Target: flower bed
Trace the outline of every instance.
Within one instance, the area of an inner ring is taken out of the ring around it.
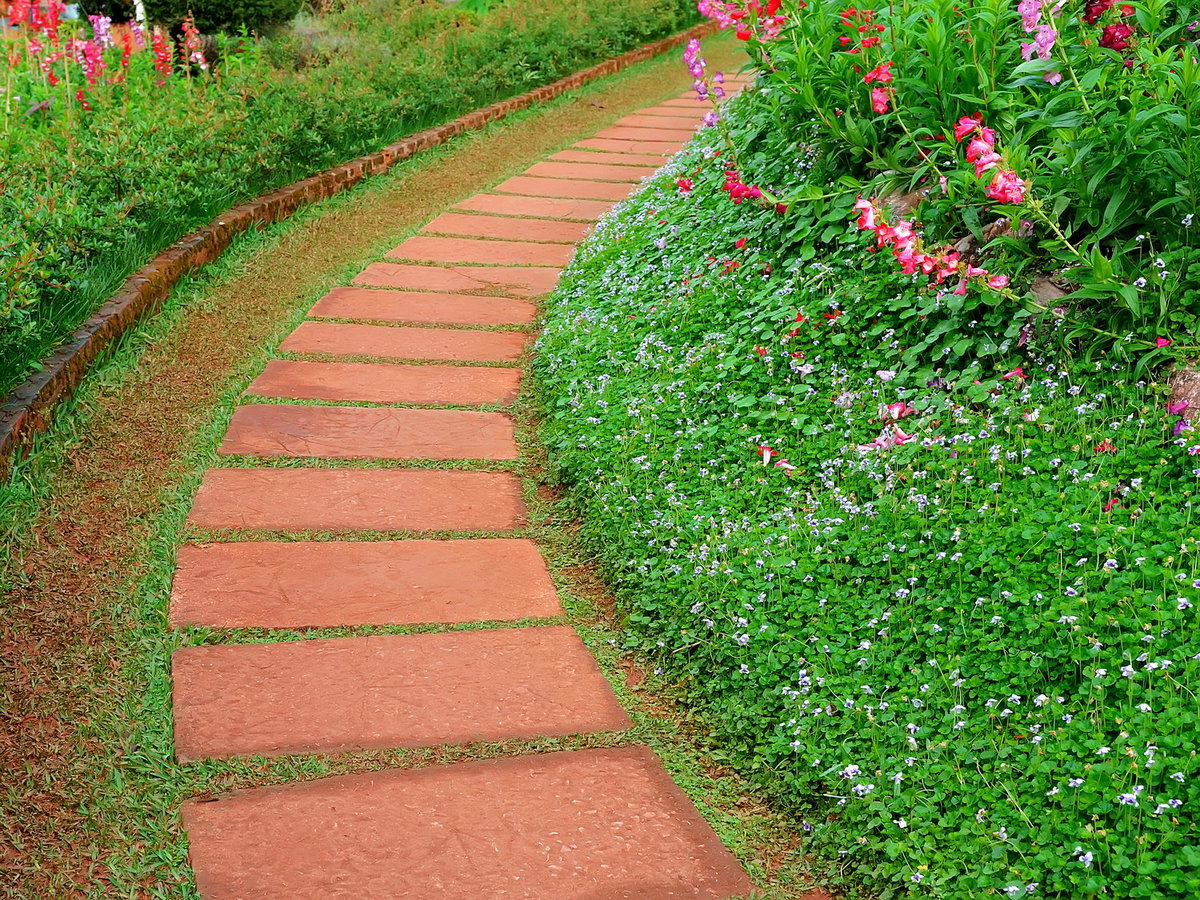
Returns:
[[[904,95],[899,50],[886,39],[898,21],[922,29],[989,10],[998,64],[1019,69],[1027,8],[910,3],[887,16],[816,3],[802,10],[773,2],[729,19],[775,67],[641,193],[614,211],[576,257],[551,305],[536,364],[551,457],[583,511],[585,535],[608,570],[628,617],[630,642],[657,657],[662,675],[682,684],[724,738],[729,757],[797,810],[836,880],[863,882],[878,896],[1190,897],[1200,895],[1200,855],[1196,848],[1200,570],[1193,514],[1200,459],[1186,404],[1168,396],[1163,363],[1195,340],[1186,265],[1134,267],[1136,248],[1153,239],[1157,256],[1182,261],[1190,238],[1183,206],[1164,205],[1153,187],[1121,195],[1117,163],[1094,148],[1092,193],[1075,169],[1038,168],[1082,135],[1108,152],[1126,136],[1046,131],[1047,145],[1015,136],[1025,110],[1053,103],[1048,67],[997,112],[966,88],[953,100],[941,81],[965,76],[929,65],[929,84]],[[933,141],[879,117],[921,106],[922,98],[943,98]],[[1119,299],[1136,271],[1160,293],[1138,313]],[[1046,272],[1061,280],[1050,309],[1029,287]],[[830,32],[821,52],[790,55],[817,26]],[[703,94],[720,88],[693,48],[689,57]],[[1114,196],[1133,197],[1120,227],[1102,219]],[[836,58],[878,34],[880,57]],[[845,84],[822,88],[817,74],[832,58]],[[1134,77],[1116,60],[1104,77]]]
[[[623,0],[618,4],[579,0],[564,4],[514,0],[481,16],[438,4],[360,0],[261,42],[238,36],[207,39],[185,25],[178,43],[162,32],[110,25],[106,19],[77,26],[51,15],[62,4],[39,5],[36,19],[29,4],[14,4],[23,28],[7,35],[2,138],[6,148],[0,208],[0,390],[9,388],[153,254],[230,206],[500,98],[511,96],[688,24],[696,18],[680,0]]]

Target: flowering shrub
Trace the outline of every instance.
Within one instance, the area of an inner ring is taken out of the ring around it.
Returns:
[[[682,685],[724,737],[728,757],[792,806],[829,864],[829,880],[863,881],[876,896],[1122,898],[1200,897],[1197,685],[1200,680],[1200,548],[1194,526],[1200,443],[1186,408],[1115,356],[1094,361],[1060,355],[1058,338],[1004,307],[999,265],[984,277],[857,195],[860,179],[841,176],[869,159],[829,140],[825,122],[785,115],[794,98],[771,77],[598,227],[567,271],[550,307],[535,359],[550,455],[583,512],[584,536],[607,568],[629,623],[629,642],[658,658],[659,674]],[[1038,186],[1013,138],[994,110],[972,120],[948,97],[945,155],[977,140],[975,162],[996,151],[999,168]],[[866,113],[870,85],[848,83],[839,129],[884,129]],[[868,227],[887,249],[913,253],[911,273],[889,251],[867,252],[860,234]],[[729,170],[763,195],[730,203]],[[907,21],[923,27],[924,5],[907,7]],[[830,22],[831,51],[846,29]],[[1153,337],[1145,357],[1164,352]]]
[[[539,0],[511,0],[483,17],[419,0],[355,0],[306,25],[306,30],[261,41],[199,34],[189,21],[175,42],[164,30],[145,31],[100,20],[80,24],[63,21],[60,3],[15,2],[11,12],[20,29],[5,35],[0,75],[0,140],[6,149],[0,177],[0,391],[6,391],[157,251],[235,204],[488,103],[526,90],[690,24],[696,13],[686,0],[571,0],[552,4]]]
[[[877,9],[858,9],[837,1],[782,2],[771,28],[742,26],[752,53],[761,65],[760,84],[776,98],[775,113],[797,129],[817,122],[823,147],[845,188],[874,200],[920,190],[918,218],[939,243],[970,238],[1012,278],[1013,288],[986,301],[1041,312],[1029,293],[1030,283],[1045,276],[1056,277],[1072,296],[1064,313],[1071,338],[1086,337],[1095,349],[1141,350],[1165,332],[1180,337],[1173,352],[1198,349],[1197,273],[1190,269],[1198,244],[1192,224],[1197,208],[1200,99],[1199,14],[1182,4],[1151,0],[1123,3],[1112,0],[983,0],[969,3],[911,0]],[[763,22],[752,2],[739,22]]]

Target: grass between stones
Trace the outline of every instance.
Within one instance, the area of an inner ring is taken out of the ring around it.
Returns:
[[[523,456],[514,464],[436,463],[445,468],[490,468],[522,474],[530,524],[513,535],[533,537],[546,555],[565,609],[636,723],[631,732],[450,747],[175,764],[172,755],[169,664],[172,650],[188,645],[480,628],[485,624],[444,627],[323,629],[300,631],[169,629],[165,610],[179,543],[218,537],[185,526],[192,497],[206,466],[238,464],[214,455],[241,392],[317,298],[354,275],[455,202],[639,108],[687,87],[686,76],[673,53],[405,163],[389,174],[260,233],[244,236],[221,261],[179,286],[161,315],[129,333],[93,373],[0,492],[0,537],[4,547],[0,765],[7,774],[0,798],[0,893],[10,897],[194,897],[178,812],[181,800],[238,788],[378,769],[638,742],[649,744],[770,897],[796,896],[812,883],[787,824],[747,793],[682,709],[616,647],[619,626],[607,591],[579,552],[573,519],[540,475],[544,469],[528,397],[524,392],[513,409]],[[269,534],[272,539],[374,539],[409,534]],[[735,48],[730,42],[708,51],[714,63],[733,69]],[[353,461],[254,461],[254,465],[361,465]],[[269,536],[242,529],[220,533],[227,540]],[[500,627],[560,622],[536,619]]]

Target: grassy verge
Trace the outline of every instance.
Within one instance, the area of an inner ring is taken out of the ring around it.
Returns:
[[[190,896],[194,893],[176,813],[181,799],[234,788],[384,767],[633,741],[649,742],[772,896],[794,896],[808,881],[791,833],[703,748],[703,735],[665,694],[650,691],[609,618],[611,603],[578,551],[573,524],[544,478],[527,394],[516,407],[525,454],[516,467],[524,476],[532,523],[527,532],[545,549],[568,610],[638,723],[632,733],[464,747],[175,765],[171,753],[168,665],[172,649],[218,639],[205,629],[168,630],[164,615],[177,546],[187,536],[186,509],[243,389],[312,303],[450,204],[634,109],[681,89],[685,79],[674,56],[648,64],[406,164],[393,173],[259,234],[245,236],[223,260],[180,287],[161,316],[127,336],[106,364],[98,368],[0,494],[0,525],[4,540],[4,739],[0,887],[7,897]],[[303,639],[340,633],[385,633],[396,629],[272,633],[270,637]],[[263,641],[268,633],[250,630],[219,634],[220,640]]]

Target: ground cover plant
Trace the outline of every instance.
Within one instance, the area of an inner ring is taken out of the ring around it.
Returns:
[[[715,112],[694,144],[598,228],[570,267],[550,307],[537,358],[550,455],[581,509],[588,543],[607,567],[628,619],[628,641],[656,657],[661,676],[681,683],[725,738],[730,759],[771,787],[804,823],[835,881],[864,885],[875,896],[1195,897],[1200,891],[1196,830],[1200,572],[1193,516],[1200,452],[1187,403],[1169,395],[1168,365],[1191,356],[1197,312],[1189,268],[1191,179],[1172,128],[1190,129],[1191,94],[1173,93],[1175,107],[1139,117],[1140,103],[1193,63],[1186,9],[1145,6],[909,3],[878,11],[773,2],[762,7],[701,4],[736,28],[762,64],[756,91]],[[1140,139],[1145,184],[1122,168],[1129,127],[1163,128]],[[701,94],[720,100],[721,84],[693,46],[686,55]],[[1038,27],[1054,24],[1058,57],[1038,59]],[[920,64],[924,83],[913,89],[900,77]],[[1134,113],[1100,126],[1089,115]],[[987,91],[957,82],[989,77]]]
[[[515,95],[692,23],[698,16],[683,0],[624,0],[620,2],[511,0],[479,14],[437,2],[373,0],[331,3],[262,38],[245,32],[202,34],[196,23],[217,22],[227,4],[192,4],[197,16],[177,24],[172,4],[160,4],[169,28],[115,25],[106,15],[68,23],[61,0],[13,3],[2,47],[0,142],[5,151],[0,184],[0,391],[6,391],[153,254],[230,206],[498,99]],[[264,4],[271,16],[288,4]]]

